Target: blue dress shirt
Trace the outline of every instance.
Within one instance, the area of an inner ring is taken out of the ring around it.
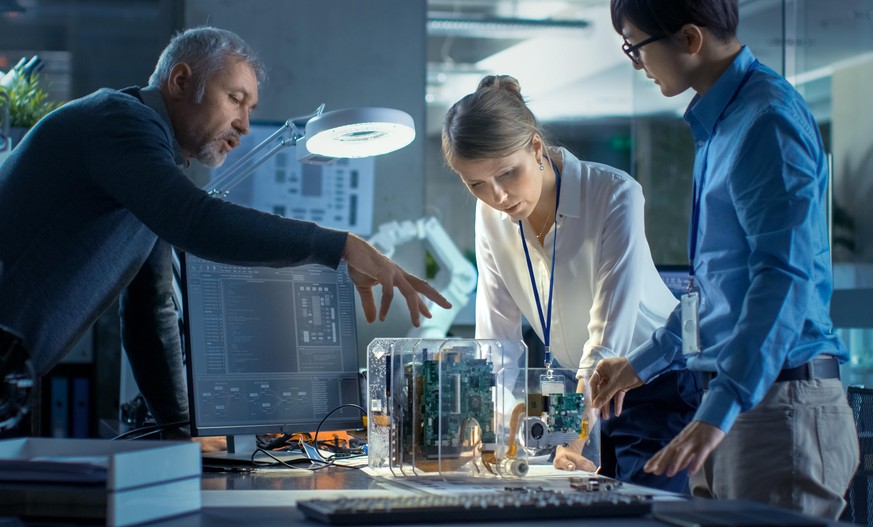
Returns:
[[[707,92],[692,99],[685,116],[696,144],[694,176],[699,222],[690,226],[691,235],[697,234],[697,251],[692,263],[701,297],[700,318],[701,353],[689,356],[681,355],[680,309],[673,310],[664,328],[657,330],[649,341],[630,353],[629,363],[645,382],[665,371],[684,367],[716,373],[694,419],[729,430],[740,411],[747,411],[761,401],[782,368],[799,366],[820,354],[830,354],[845,362],[849,353],[832,331],[829,309],[832,286],[826,212],[828,169],[817,124],[803,99],[784,78],[759,63],[745,46],[731,65]]]

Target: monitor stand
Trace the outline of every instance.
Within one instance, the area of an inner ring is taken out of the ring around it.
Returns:
[[[257,447],[256,435],[252,434],[250,435],[232,435],[226,436],[227,442],[227,451],[211,452],[201,454],[205,464],[218,465],[252,465],[252,453],[256,451]],[[306,458],[306,456],[299,452],[292,453],[277,451],[269,451],[273,456],[285,462],[295,461]],[[277,463],[273,459],[262,453],[255,455],[255,461],[269,463]]]

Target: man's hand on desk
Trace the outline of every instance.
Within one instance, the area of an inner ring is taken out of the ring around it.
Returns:
[[[654,455],[643,467],[646,472],[660,475],[665,474],[671,478],[688,466],[690,474],[696,474],[712,451],[718,446],[725,436],[725,432],[715,426],[699,421],[691,421],[669,444]]]

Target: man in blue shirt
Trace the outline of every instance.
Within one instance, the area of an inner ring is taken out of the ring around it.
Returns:
[[[846,503],[842,499],[859,461],[854,421],[839,379],[839,363],[848,361],[848,352],[833,333],[828,309],[832,286],[825,204],[828,170],[816,122],[798,92],[783,78],[762,64],[736,39],[737,0],[611,0],[613,26],[625,39],[623,51],[670,98],[691,88],[697,92],[686,113],[696,148],[690,232],[690,257],[694,287],[699,297],[699,322],[678,307],[652,339],[625,358],[602,360],[592,377],[593,404],[607,412],[610,401],[619,416],[625,392],[668,371],[685,367],[702,372],[706,393],[693,421],[667,446],[650,459],[644,470],[670,475],[689,467],[692,494],[726,499],[745,498],[801,510],[809,514],[836,518]]]

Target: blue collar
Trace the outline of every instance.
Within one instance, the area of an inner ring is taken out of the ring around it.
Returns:
[[[747,46],[743,46],[739,54],[728,68],[704,95],[696,95],[690,103],[685,113],[684,118],[689,124],[695,140],[707,140],[712,134],[719,118],[723,113],[745,77],[756,61],[756,58]]]

